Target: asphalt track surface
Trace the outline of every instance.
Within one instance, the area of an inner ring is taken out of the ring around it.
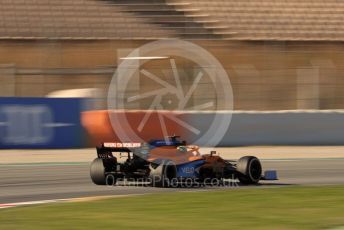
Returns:
[[[110,187],[93,185],[89,177],[89,163],[43,163],[41,164],[26,164],[0,165],[0,203],[8,203],[32,201],[56,199],[74,198],[105,195],[123,195],[184,191],[199,190],[201,188],[184,189],[186,188],[174,188],[168,189],[164,188],[160,188],[129,186],[120,186]],[[262,162],[264,169],[273,169],[278,170],[278,175],[280,179],[277,181],[264,181],[258,186],[267,187],[297,185],[315,185],[344,184],[344,158],[336,159],[301,159],[279,160],[263,160]],[[200,190],[208,189],[207,190],[219,189],[217,187],[207,187]],[[239,188],[249,188],[257,186],[239,186]],[[227,187],[224,189],[233,189],[233,187]]]

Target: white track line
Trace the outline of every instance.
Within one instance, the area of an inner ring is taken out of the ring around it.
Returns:
[[[55,203],[68,202],[80,202],[93,201],[110,198],[130,197],[133,196],[146,195],[150,193],[146,193],[144,194],[139,194],[119,195],[113,195],[95,196],[85,197],[75,198],[59,199],[45,200],[31,201],[25,202],[5,203],[0,204],[0,209],[10,208],[22,206],[36,205],[43,204]]]
[[[58,202],[65,201],[65,199],[60,199],[58,200],[46,200],[34,201],[24,202],[8,203],[0,204],[0,209],[15,207],[22,206],[32,205],[43,204],[54,203]]]

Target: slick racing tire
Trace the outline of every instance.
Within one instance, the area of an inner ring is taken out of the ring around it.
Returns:
[[[104,167],[102,159],[97,158],[91,163],[90,170],[90,175],[92,180],[94,184],[99,185],[106,185],[105,167]]]
[[[243,184],[257,184],[259,181],[261,177],[262,173],[262,167],[260,162],[259,159],[253,156],[247,156],[240,158],[237,163],[237,170],[239,173],[238,177],[239,181]]]
[[[156,164],[152,163],[150,166],[150,171],[149,178],[152,186],[155,187],[170,187],[173,182],[173,181],[176,177],[177,171],[176,165],[171,161],[165,160],[160,163],[161,164]]]

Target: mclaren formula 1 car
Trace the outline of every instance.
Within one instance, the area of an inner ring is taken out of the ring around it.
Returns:
[[[256,184],[261,180],[276,180],[277,176],[275,171],[267,171],[263,173],[261,164],[258,158],[251,156],[245,156],[236,161],[226,160],[220,157],[215,151],[202,155],[199,151],[199,147],[194,145],[187,145],[185,141],[181,141],[178,136],[172,136],[162,140],[154,140],[147,143],[104,143],[97,148],[97,157],[91,164],[90,171],[90,175],[93,182],[98,185],[114,185],[119,180],[125,179],[147,181],[153,186],[162,187],[167,187],[172,183],[181,183],[186,180],[192,180],[201,183],[215,179],[221,180],[226,179],[237,179],[243,184]]]

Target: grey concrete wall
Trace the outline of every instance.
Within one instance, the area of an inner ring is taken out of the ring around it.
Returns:
[[[321,112],[311,111],[296,111],[294,112],[235,112],[232,116],[232,120],[229,128],[218,145],[221,146],[244,145],[344,145],[344,111],[325,111]],[[209,127],[214,118],[214,113],[187,114],[189,123],[200,130],[204,133],[209,130]],[[220,113],[221,119],[230,119],[231,112]],[[194,141],[196,137],[190,135],[190,141]]]

